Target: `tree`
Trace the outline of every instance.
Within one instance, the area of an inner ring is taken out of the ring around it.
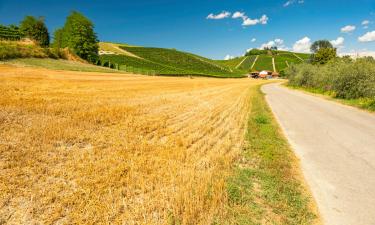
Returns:
[[[59,49],[63,47],[63,32],[64,32],[62,28],[58,29],[56,29],[54,33],[54,38],[53,47],[59,50]]]
[[[97,36],[94,31],[94,26],[92,22],[80,13],[73,11],[67,18],[64,27],[60,30],[55,31],[55,42],[62,47],[67,47],[80,57],[84,59],[89,61],[94,62],[98,59],[98,49],[99,49]]]
[[[333,48],[333,45],[327,40],[319,40],[317,41],[316,41],[312,44],[310,48],[311,52],[316,53],[321,49],[324,48]]]
[[[49,45],[49,33],[44,21],[44,17],[40,17],[37,19],[32,16],[26,16],[22,22],[21,20],[20,26],[20,30],[23,35],[37,42],[40,46],[44,47],[48,47]]]
[[[325,64],[329,61],[336,58],[337,56],[337,49],[335,48],[321,48],[314,54],[313,59],[313,63],[316,64]]]

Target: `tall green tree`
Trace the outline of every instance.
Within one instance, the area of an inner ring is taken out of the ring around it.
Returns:
[[[313,63],[316,64],[325,64],[331,60],[336,58],[337,56],[337,49],[335,48],[320,48],[313,56]]]
[[[98,59],[98,51],[99,49],[97,36],[94,30],[94,26],[92,22],[87,18],[83,15],[75,11],[73,11],[67,18],[64,26],[61,31],[59,29],[55,35],[55,41],[61,41],[61,47],[67,47],[80,57],[84,59],[89,61],[94,62]],[[56,38],[61,38],[60,40],[56,40]]]
[[[316,41],[312,44],[310,48],[311,52],[316,53],[321,49],[324,48],[333,48],[333,45],[327,40],[319,40],[317,41]]]
[[[43,17],[36,18],[32,16],[27,16],[21,21],[20,26],[20,30],[23,35],[37,42],[40,46],[44,47],[48,47],[49,45],[50,39],[48,29],[45,24],[44,19]]]

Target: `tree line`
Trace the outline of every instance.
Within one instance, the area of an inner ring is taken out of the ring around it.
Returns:
[[[81,58],[90,62],[96,62],[98,59],[99,41],[94,30],[94,24],[87,18],[79,12],[74,11],[67,17],[63,27],[55,30],[54,35],[53,42],[51,43],[50,33],[45,23],[45,18],[43,17],[25,16],[18,26],[14,25],[6,26],[0,26],[4,32],[3,39],[13,40],[13,36],[17,40],[21,38],[28,38],[34,41],[35,43],[44,48],[51,48],[58,52],[63,48],[67,48]],[[13,34],[11,36],[7,33]]]

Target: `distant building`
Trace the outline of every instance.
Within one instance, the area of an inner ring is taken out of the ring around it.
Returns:
[[[253,78],[257,79],[255,78],[270,79],[277,78],[279,77],[279,73],[265,70],[264,70],[260,72],[256,71],[251,72],[248,76],[249,78]]]

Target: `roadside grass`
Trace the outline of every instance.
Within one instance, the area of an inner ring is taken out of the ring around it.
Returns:
[[[340,103],[343,104],[355,107],[366,110],[371,112],[375,112],[375,99],[368,98],[348,99],[337,98],[335,93],[332,91],[325,91],[321,89],[317,88],[313,88],[301,87],[287,84],[286,82],[284,85],[289,88],[297,90],[300,90],[305,92],[314,94],[325,98],[326,99],[335,101]]]
[[[39,67],[48,69],[59,70],[79,71],[86,72],[100,72],[121,73],[121,71],[116,70],[104,67],[97,66],[83,63],[60,59],[51,59],[47,58],[43,59],[39,58],[20,58],[18,59],[13,59],[4,61],[0,61],[0,63],[10,64],[11,65],[31,67]]]
[[[235,169],[234,175],[229,179],[227,184],[228,202],[228,212],[223,224],[319,224],[316,207],[313,202],[312,198],[304,185],[303,178],[300,172],[298,161],[279,129],[278,125],[266,103],[259,88],[253,97],[251,110],[248,121],[247,133],[245,139],[246,143],[243,152],[242,157],[239,161]]]

